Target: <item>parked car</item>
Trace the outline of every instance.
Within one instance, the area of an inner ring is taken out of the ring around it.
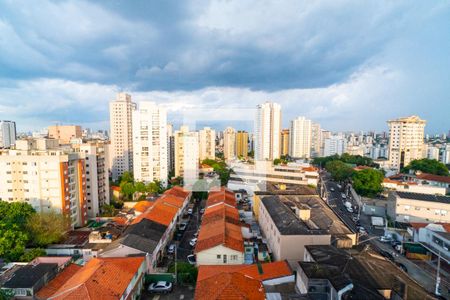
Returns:
[[[193,235],[196,239],[197,238],[199,234],[199,230],[200,232],[199,228]]]
[[[349,213],[353,213],[354,211],[352,207],[348,207],[346,208]]]
[[[193,247],[196,245],[197,239],[198,238],[194,238],[192,239],[191,239],[189,244]]]
[[[163,281],[158,281],[158,282],[150,284],[148,288],[148,291],[152,293],[165,293],[163,294],[170,293],[172,290],[172,284],[171,282]]]
[[[361,226],[358,228],[359,233],[362,234],[366,234],[367,232],[365,228]]]
[[[201,208],[203,209],[200,209],[200,214],[203,214],[205,212],[205,208]]]
[[[342,199],[346,199],[346,195],[343,193],[341,193],[341,195]]]
[[[331,192],[334,192],[335,190],[332,186],[330,189]]]
[[[196,256],[193,254],[191,254],[187,256],[187,260],[189,264],[194,265],[196,264]]]
[[[397,262],[396,261],[396,265],[406,273],[408,272],[407,268],[404,264]]]
[[[353,216],[352,219],[355,223],[356,222],[358,221],[358,217],[357,216]]]
[[[403,244],[399,241],[393,240],[391,241],[391,245],[395,250],[396,246]]]
[[[187,210],[187,214],[190,215],[194,214],[193,213],[193,209],[191,208],[190,208]]]
[[[186,222],[182,222],[181,224],[180,222],[179,229],[181,231],[185,231],[187,229],[188,223]]]
[[[361,226],[361,224],[360,220],[357,220],[355,223],[356,226]]]
[[[168,254],[174,254],[176,249],[176,245],[174,244],[170,244],[167,251]]]
[[[384,243],[388,243],[392,241],[392,237],[390,236],[381,236],[380,239],[380,241]]]

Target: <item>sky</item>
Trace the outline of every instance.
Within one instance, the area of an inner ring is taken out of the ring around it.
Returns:
[[[281,0],[195,1],[94,1],[0,0],[0,119],[15,120],[19,131],[31,131],[55,124],[77,124],[95,129],[109,129],[109,103],[120,90],[130,93],[135,101],[152,101],[168,108],[169,120],[179,121],[177,117],[188,109],[200,110],[219,109],[248,112],[243,118],[253,119],[251,112],[257,104],[269,101],[278,102],[282,105],[283,126],[288,126],[288,121],[299,116],[304,116],[320,123],[323,128],[334,131],[387,130],[386,120],[414,114],[427,120],[427,133],[447,132],[450,128],[450,1],[285,1]]]

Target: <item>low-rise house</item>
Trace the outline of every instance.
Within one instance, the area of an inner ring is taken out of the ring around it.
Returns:
[[[38,291],[51,280],[55,277],[58,271],[58,263],[39,263],[37,264],[29,264],[20,268],[14,272],[13,276],[7,281],[3,284],[2,289],[12,291],[16,299],[33,299]]]
[[[141,293],[144,281],[145,265],[145,259],[142,257],[125,257],[123,258],[95,258],[89,261],[86,265],[74,272],[71,276],[67,273],[55,278],[56,283],[52,282],[49,283],[53,288],[58,287],[56,291],[49,296],[48,289],[42,293],[43,298],[59,300],[60,299],[70,300],[87,299],[85,300],[109,299],[113,300],[138,299]],[[65,279],[65,283],[61,284]]]
[[[417,231],[417,235],[414,237],[416,242],[418,242],[428,250],[432,253],[433,259],[437,259],[439,257],[444,260],[448,265],[450,262],[450,224],[423,224],[426,226],[421,226]]]
[[[420,171],[416,171],[415,173],[409,174],[401,174],[401,175],[404,179],[409,181],[413,181],[419,184],[420,185],[426,185],[438,187],[442,187],[446,189],[448,194],[450,191],[450,176],[445,176],[437,175],[426,173],[424,173]]]
[[[400,222],[413,222],[436,223],[450,223],[450,197],[446,196],[424,194],[418,193],[402,192],[396,191],[398,192],[391,192],[388,197],[387,214],[392,220]]]
[[[70,264],[54,278],[38,291],[35,298],[39,300],[43,300],[47,299],[53,295],[76,273],[81,269],[82,269],[82,266],[75,264]]]
[[[266,288],[282,284],[294,282],[293,272],[285,261],[271,263],[246,265],[210,266],[200,266],[197,279],[197,283],[195,291],[195,299],[208,299],[212,300],[217,299],[269,299],[266,294]],[[272,295],[276,297],[271,299],[282,299],[278,296]]]
[[[435,195],[436,194],[444,195],[447,193],[447,189],[445,187],[430,185],[426,185],[418,184],[417,182],[413,181],[394,180],[389,178],[384,178],[382,185],[387,191],[399,191],[408,192],[419,193]]]

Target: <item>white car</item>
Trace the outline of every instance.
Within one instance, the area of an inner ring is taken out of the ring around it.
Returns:
[[[332,186],[330,189],[331,192],[334,192],[335,190]]]
[[[354,211],[352,207],[348,207],[346,208],[348,212],[353,213],[353,211]]]
[[[176,245],[174,244],[170,244],[172,245],[169,245],[167,252],[168,254],[172,254],[175,253],[176,247]]]
[[[191,208],[190,208],[187,210],[187,214],[190,215],[194,214],[193,213],[193,209]]]
[[[384,243],[390,243],[392,241],[392,237],[390,236],[380,236],[380,241]]]
[[[360,226],[362,227],[359,227],[359,233],[362,234],[366,234],[367,233],[364,227]]]
[[[190,246],[194,247],[196,245],[197,239],[198,238],[194,238],[192,239],[191,239],[189,243],[190,245]]]
[[[190,263],[188,264],[195,265],[196,263],[196,256],[193,254],[191,254],[187,256],[187,261]]]
[[[200,210],[200,214],[203,214],[205,211],[205,209],[203,208],[201,209]]]
[[[346,199],[346,195],[343,193],[342,192],[341,197],[344,199]]]
[[[148,291],[152,293],[168,293],[172,291],[172,284],[171,282],[163,281],[158,281],[158,282],[150,284],[148,288]]]

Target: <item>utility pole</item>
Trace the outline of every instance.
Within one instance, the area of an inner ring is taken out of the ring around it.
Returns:
[[[178,245],[176,245],[175,250],[175,285],[177,285],[177,251]]]
[[[437,295],[441,295],[439,291],[441,277],[440,279],[440,262],[441,254],[439,249],[438,256],[437,270],[436,277],[436,281],[435,294]]]

